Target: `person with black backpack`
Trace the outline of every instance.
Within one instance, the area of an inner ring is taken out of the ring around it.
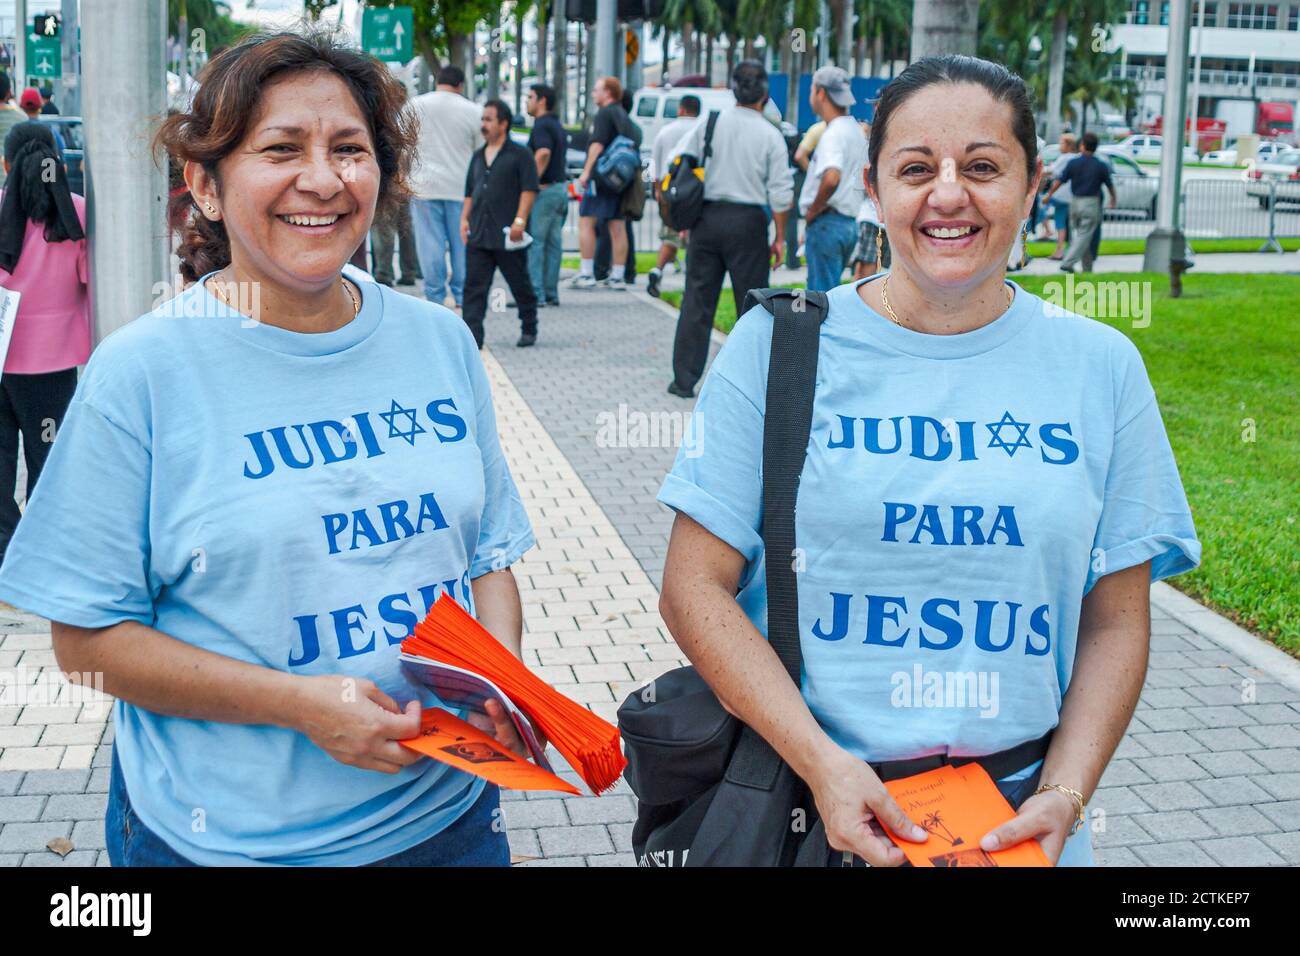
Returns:
[[[691,398],[706,365],[715,312],[725,276],[730,276],[738,315],[748,290],[768,285],[770,268],[782,262],[781,238],[794,193],[786,145],[781,133],[762,113],[768,94],[767,72],[759,62],[742,61],[733,72],[732,87],[737,103],[696,126],[677,148],[676,155],[696,157],[703,167],[702,205],[697,220],[677,227],[689,229],[686,284],[673,346],[673,379],[667,391],[679,397]],[[775,223],[775,241],[769,240],[769,212]],[[668,206],[675,204],[670,183]]]
[[[597,285],[594,273],[597,221],[606,221],[611,245],[611,262],[610,276],[604,285],[618,291],[626,288],[623,277],[628,253],[627,231],[619,212],[622,194],[631,178],[619,170],[622,182],[605,173],[605,167],[616,155],[634,157],[637,177],[640,169],[638,146],[641,136],[622,105],[623,86],[616,77],[608,76],[597,80],[591,96],[598,109],[594,117],[584,169],[576,182],[580,197],[579,217],[580,273],[570,282],[574,289],[591,289]]]

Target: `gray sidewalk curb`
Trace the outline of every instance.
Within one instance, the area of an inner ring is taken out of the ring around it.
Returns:
[[[1151,602],[1181,623],[1289,687],[1300,691],[1300,662],[1272,644],[1248,631],[1211,609],[1206,607],[1164,582],[1158,582],[1151,587]]]

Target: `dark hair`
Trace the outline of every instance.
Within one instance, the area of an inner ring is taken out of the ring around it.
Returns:
[[[436,81],[437,85],[445,85],[455,87],[461,86],[465,81],[465,76],[464,72],[461,68],[454,65],[449,64],[441,67],[438,71]]]
[[[1099,145],[1099,138],[1094,132],[1087,132],[1082,136],[1081,141],[1082,148],[1091,153],[1095,153]]]
[[[547,112],[554,112],[557,98],[557,93],[553,86],[541,83],[532,84],[530,88],[537,98],[545,100]]]
[[[10,78],[6,72],[0,71],[0,101],[8,100],[12,94],[12,84]]]
[[[683,113],[692,116],[698,116],[701,108],[701,103],[698,97],[692,94],[689,94],[682,97],[678,106],[678,111],[679,115]]]
[[[178,167],[186,161],[199,162],[221,190],[218,163],[240,146],[255,119],[266,87],[275,79],[300,71],[337,75],[351,91],[368,125],[381,177],[375,218],[391,215],[409,193],[408,177],[417,137],[416,123],[403,107],[407,91],[382,63],[347,46],[326,32],[302,34],[283,32],[253,35],[221,53],[206,65],[188,112],[177,112],[164,120],[154,139],[155,150],[164,150]],[[182,236],[177,252],[183,275],[189,282],[230,263],[229,239],[224,224],[202,215],[192,194],[182,189],[174,192],[169,203],[169,225]]]
[[[487,101],[484,105],[485,108],[491,107],[495,112],[496,118],[498,122],[504,122],[509,126],[513,121],[513,113],[509,106],[501,99],[493,99]]]
[[[758,60],[743,60],[734,69],[731,80],[731,87],[739,105],[748,106],[760,103],[768,92],[768,73]]]
[[[1022,78],[1000,64],[967,55],[949,54],[925,57],[914,62],[885,86],[876,106],[869,145],[870,178],[873,188],[877,186],[878,158],[888,135],[888,126],[894,112],[916,93],[936,83],[962,84],[969,83],[983,87],[995,100],[1005,103],[1011,108],[1012,133],[1025,152],[1027,177],[1032,182],[1038,156],[1036,128],[1029,94]]]

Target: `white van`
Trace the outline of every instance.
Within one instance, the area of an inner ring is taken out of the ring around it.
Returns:
[[[650,87],[639,90],[634,94],[632,118],[640,127],[643,133],[642,154],[648,159],[656,134],[665,126],[677,117],[680,100],[687,95],[693,95],[701,101],[701,117],[725,109],[735,104],[735,96],[729,88],[680,87]],[[769,97],[764,107],[764,115],[779,129],[784,128],[779,111]]]

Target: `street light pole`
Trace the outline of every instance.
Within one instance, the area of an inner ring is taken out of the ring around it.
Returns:
[[[96,342],[131,320],[152,310],[168,288],[169,256],[165,209],[167,194],[166,164],[146,161],[153,128],[166,111],[166,5],[164,0],[140,0],[131,4],[87,3],[82,7],[84,86],[82,93],[86,153],[85,169],[93,319]]]
[[[78,46],[79,0],[62,0],[61,39],[63,73],[62,77],[63,95],[59,105],[64,113],[71,116],[81,116],[80,63]]]
[[[617,10],[616,0],[597,0],[597,18],[595,26],[594,59],[597,76],[619,75],[615,62],[616,50]]]
[[[27,24],[27,7],[26,0],[15,0],[15,41],[14,70],[12,86],[13,94],[16,100],[25,86],[26,68],[26,41],[30,28]]]
[[[1182,159],[1186,105],[1191,0],[1170,0],[1169,13],[1159,192],[1157,199],[1157,225],[1147,238],[1144,259],[1144,272],[1172,272],[1175,261],[1184,261],[1185,239],[1179,223]]]

